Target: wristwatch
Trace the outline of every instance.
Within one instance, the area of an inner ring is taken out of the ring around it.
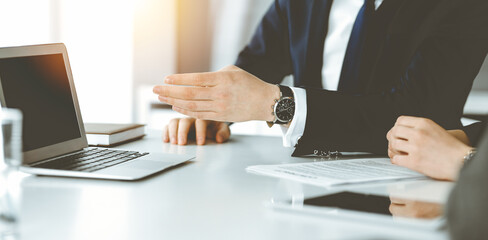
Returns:
[[[295,111],[295,102],[293,92],[290,88],[286,86],[278,85],[280,92],[280,99],[275,99],[275,103],[271,106],[273,111],[272,112],[276,119],[272,122],[267,122],[268,126],[271,127],[275,124],[288,124],[293,119]]]

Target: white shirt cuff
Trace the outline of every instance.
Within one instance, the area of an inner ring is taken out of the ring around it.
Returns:
[[[297,143],[299,139],[303,134],[306,122],[307,112],[306,97],[306,93],[305,89],[293,87],[291,87],[294,95],[295,103],[295,110],[294,117],[290,123],[289,127],[281,125],[281,129],[283,134],[283,146],[288,147],[294,147]]]

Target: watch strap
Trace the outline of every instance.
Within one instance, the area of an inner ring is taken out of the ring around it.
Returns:
[[[278,86],[280,90],[281,94],[280,98],[287,97],[293,98],[294,97],[293,92],[290,87],[281,85],[278,85]]]

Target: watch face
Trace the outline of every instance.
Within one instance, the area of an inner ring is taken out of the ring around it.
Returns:
[[[283,98],[277,103],[275,109],[276,118],[282,122],[288,122],[292,120],[294,115],[295,109],[295,103],[293,99],[291,98]]]

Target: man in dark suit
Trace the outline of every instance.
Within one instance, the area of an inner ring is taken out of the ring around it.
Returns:
[[[292,135],[291,145],[296,145],[295,156],[328,151],[365,151],[384,154],[387,150],[386,134],[399,115],[410,115],[430,118],[446,129],[461,128],[460,119],[465,101],[488,50],[488,2],[481,0],[361,0],[359,12],[353,25],[346,51],[340,58],[328,51],[341,48],[340,39],[333,39],[342,20],[335,15],[342,10],[338,6],[352,0],[331,1],[327,0],[292,1],[276,0],[263,19],[250,43],[240,54],[235,67],[230,67],[214,73],[173,75],[167,77],[166,82],[174,86],[155,86],[154,92],[160,95],[160,100],[173,105],[175,110],[192,117],[209,120],[234,121],[261,120],[283,124],[287,129],[285,135]],[[290,74],[294,75],[294,85],[303,88],[288,90],[272,86]],[[188,123],[182,128],[169,127],[166,134],[187,133],[190,128]],[[296,111],[280,119],[276,111],[291,111],[290,104],[296,107]],[[218,135],[227,126],[221,123],[211,122]],[[290,95],[296,103],[281,101],[282,95]],[[331,70],[327,69],[339,61],[344,64]],[[327,86],[336,75],[338,83]],[[333,72],[340,74],[324,74],[324,70]],[[270,106],[275,108],[270,116]]]

